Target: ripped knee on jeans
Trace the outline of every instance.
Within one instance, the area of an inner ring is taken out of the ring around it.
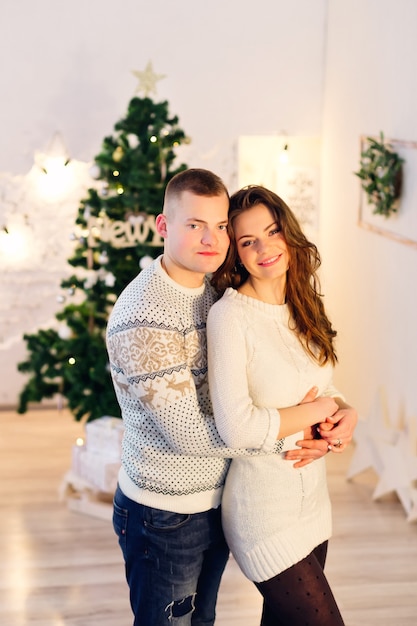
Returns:
[[[195,608],[195,599],[196,593],[194,593],[180,600],[173,601],[166,606],[165,612],[169,612],[168,619],[170,621],[174,618],[178,618],[193,612]]]

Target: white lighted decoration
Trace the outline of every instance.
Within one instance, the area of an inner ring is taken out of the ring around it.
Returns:
[[[288,164],[289,160],[289,154],[288,150],[289,148],[288,143],[285,143],[279,156],[279,162],[281,165],[285,165]]]
[[[23,339],[23,334],[36,332],[41,328],[58,328],[55,314],[70,295],[69,291],[58,294],[60,282],[74,271],[68,264],[67,259],[72,256],[76,239],[71,237],[79,205],[87,190],[94,184],[88,172],[90,164],[73,160],[65,166],[61,161],[61,166],[71,172],[72,181],[65,193],[50,193],[51,189],[38,182],[49,177],[37,161],[26,175],[0,174],[0,371],[17,371],[17,363],[23,360],[26,348]],[[1,401],[7,404],[14,402],[17,389],[6,383],[1,390]],[[61,328],[60,332],[65,334],[67,329]],[[48,161],[43,161],[46,170]],[[54,171],[49,168],[49,175]]]
[[[157,232],[155,224],[155,216],[145,214],[141,214],[136,220],[131,217],[124,221],[118,220],[110,220],[107,216],[101,217],[89,217],[87,222],[88,240],[88,246],[91,248],[97,247],[99,241],[109,243],[116,248],[123,248],[132,247],[139,243],[146,243],[150,246],[162,246],[163,240]],[[149,234],[152,238],[148,241]]]
[[[35,152],[35,163],[43,174],[37,177],[37,185],[41,194],[52,199],[65,195],[76,182],[74,169],[71,165],[71,161],[66,149],[63,139],[60,133],[56,132],[44,152]]]
[[[72,161],[66,167],[71,168],[72,183],[65,193],[50,193],[52,189],[39,182],[49,177],[37,164],[24,176],[12,176],[8,174],[0,174],[0,190],[2,201],[0,205],[0,263],[2,270],[11,271],[62,271],[64,261],[72,254],[74,243],[70,236],[80,200],[92,182],[88,175],[86,163]]]
[[[31,231],[25,216],[17,215],[13,215],[7,221],[7,226],[4,225],[0,232],[0,257],[6,265],[9,260],[18,265],[27,261],[30,255],[30,240]]]

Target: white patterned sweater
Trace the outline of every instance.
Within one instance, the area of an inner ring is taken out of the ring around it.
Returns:
[[[266,410],[254,431],[250,450],[228,448],[218,434],[213,417],[207,381],[206,324],[207,314],[216,297],[207,279],[200,288],[188,288],[180,286],[169,277],[161,266],[161,256],[137,276],[120,295],[110,315],[107,331],[107,346],[112,376],[125,427],[122,449],[122,465],[119,475],[119,485],[126,496],[145,505],[179,513],[195,513],[218,507],[231,456],[255,455],[281,451],[282,441],[276,442],[276,436],[279,431],[279,414],[277,410]]]
[[[219,432],[228,446],[249,447],[256,441],[259,424],[267,407],[287,407],[297,405],[315,384],[318,388],[318,394],[343,398],[332,383],[333,368],[329,365],[321,367],[308,356],[290,326],[288,306],[267,304],[229,289],[210,310],[207,322],[209,381],[214,413]],[[302,559],[331,535],[331,511],[326,479],[325,461],[324,457],[300,469],[295,469],[292,462],[285,460],[284,454],[259,456],[254,458],[238,457],[233,459],[227,477],[222,500],[222,512],[223,526],[228,544],[239,566],[249,579],[257,582],[268,580]]]

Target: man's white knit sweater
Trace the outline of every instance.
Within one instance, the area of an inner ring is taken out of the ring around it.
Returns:
[[[119,485],[126,496],[145,505],[180,513],[196,513],[218,506],[231,456],[263,454],[278,451],[282,444],[275,439],[279,429],[279,412],[271,412],[259,429],[259,435],[250,450],[228,448],[218,434],[213,417],[207,382],[206,326],[207,314],[216,297],[207,279],[199,289],[182,287],[171,279],[162,268],[160,257],[138,275],[126,288],[119,297],[110,316],[107,332],[107,346],[114,385],[125,427]]]

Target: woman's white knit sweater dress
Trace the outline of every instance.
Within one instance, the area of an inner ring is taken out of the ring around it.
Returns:
[[[261,447],[264,440],[271,437],[271,428],[276,429],[278,408],[293,406],[299,403],[312,386],[317,386],[321,395],[342,397],[332,384],[333,369],[329,364],[321,368],[308,356],[295,335],[289,328],[289,311],[286,305],[270,305],[228,289],[220,300],[212,306],[208,316],[207,330],[208,340],[209,385],[217,428],[225,442],[229,447],[244,448]],[[326,469],[324,457],[300,469],[294,469],[293,463],[284,459],[283,453],[248,458],[242,457],[233,459],[227,477],[222,500],[223,524],[229,546],[241,569],[248,578],[256,582],[267,580],[301,560],[331,535],[331,509],[326,480]],[[295,441],[303,438],[301,432],[285,440],[284,450],[295,448]]]

